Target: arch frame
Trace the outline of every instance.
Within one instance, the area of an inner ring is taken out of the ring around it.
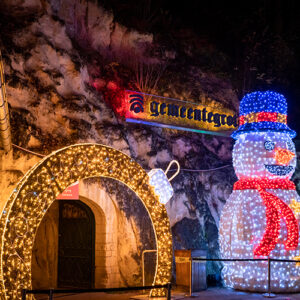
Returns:
[[[4,300],[20,299],[22,288],[31,289],[31,269],[32,249],[37,229],[43,217],[56,197],[70,185],[78,180],[93,177],[105,177],[118,180],[130,188],[142,202],[148,212],[153,228],[157,245],[156,270],[153,284],[166,284],[171,280],[172,256],[172,239],[169,220],[165,207],[159,202],[159,198],[154,189],[149,183],[149,176],[141,166],[127,155],[113,148],[99,144],[88,143],[68,146],[54,152],[44,158],[26,173],[12,193],[5,205],[0,218],[0,292]],[[151,296],[164,296],[166,291],[162,289],[151,290]]]

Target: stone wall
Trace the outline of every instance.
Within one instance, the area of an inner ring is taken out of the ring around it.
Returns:
[[[58,256],[58,235],[59,213],[59,208],[58,201],[54,201],[48,210],[39,226],[35,239],[32,255],[32,285],[34,289],[38,289],[57,288],[57,278]]]
[[[120,210],[115,194],[108,192],[104,185],[103,179],[87,179],[80,182],[79,189],[80,199],[90,206],[95,215],[96,223],[95,248],[95,286],[98,287],[104,286],[108,287],[141,284],[141,264],[138,258],[141,259],[141,255],[140,251],[141,245],[140,236],[141,232],[137,232],[137,226],[132,218],[126,218],[124,212]],[[121,183],[112,182],[122,189],[127,190],[130,198],[136,202],[140,201],[135,194]],[[96,209],[100,210],[103,212],[101,217],[97,214]],[[102,276],[106,273],[106,276]]]
[[[20,179],[25,175],[27,171],[42,159],[33,155],[21,153],[17,151],[11,152],[5,155],[4,151],[0,151],[0,174],[1,178],[0,183],[0,211],[2,212],[4,206],[10,195],[13,191]]]

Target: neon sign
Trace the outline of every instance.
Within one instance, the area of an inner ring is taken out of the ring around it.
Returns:
[[[234,111],[227,109],[207,106],[190,102],[141,93],[132,91],[126,91],[125,102],[126,109],[125,116],[127,122],[138,123],[162,127],[191,131],[215,134],[224,135],[228,135],[230,131],[237,129],[238,123],[238,118]]]

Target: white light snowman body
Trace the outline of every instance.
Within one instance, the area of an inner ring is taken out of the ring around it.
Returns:
[[[277,119],[282,116],[286,110],[286,106],[278,109],[278,105],[286,103],[282,95],[271,92],[255,92],[245,96],[241,103],[240,120],[240,126],[233,136],[237,139],[233,149],[233,164],[239,183],[250,182],[287,182],[293,186],[289,180],[294,172],[296,165],[295,147],[291,138],[296,134],[285,123],[277,122],[285,118]],[[223,209],[219,226],[219,241],[222,258],[239,259],[267,258],[269,255],[256,255],[256,250],[261,246],[266,232],[275,229],[266,222],[269,215],[266,205],[266,200],[257,188],[245,188],[243,189],[234,189]],[[222,273],[225,285],[236,289],[260,292],[267,291],[268,275],[268,263],[263,261],[257,262],[246,262],[224,262]],[[294,233],[293,239],[298,243],[298,219],[291,208],[300,201],[299,197],[295,189],[275,188],[266,188],[267,195],[272,194],[271,199],[276,198],[288,205],[288,209],[294,219],[294,225],[289,229],[285,220],[281,215],[279,234],[273,247],[269,252],[270,258],[283,259],[293,259],[300,254],[299,244],[291,249],[285,246],[288,233],[292,228]],[[277,262],[271,262],[271,291],[276,292],[295,292],[300,291],[300,267],[296,267],[295,263]],[[281,211],[277,206],[278,212],[280,216]]]

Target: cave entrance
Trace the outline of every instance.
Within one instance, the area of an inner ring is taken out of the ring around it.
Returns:
[[[121,182],[136,194],[148,213],[154,232],[157,249],[155,277],[152,284],[165,284],[170,281],[172,270],[172,240],[167,212],[164,206],[160,204],[159,199],[149,181],[149,176],[141,166],[131,158],[120,151],[104,145],[92,144],[85,144],[71,145],[56,151],[44,158],[31,169],[26,174],[19,182],[4,206],[0,219],[0,242],[1,246],[0,275],[1,279],[0,286],[0,292],[4,299],[12,299],[21,298],[22,287],[29,289],[34,285],[32,265],[32,258],[34,258],[34,241],[40,224],[58,195],[69,186],[80,180],[93,177],[101,177],[114,179]],[[161,288],[150,291],[150,296],[166,296],[166,289]]]
[[[58,263],[57,284],[59,288],[67,287],[86,288],[92,288],[94,285],[94,278],[95,260],[94,256],[95,250],[95,218],[93,212],[89,207],[79,200],[59,200],[59,223],[58,246]]]
[[[155,233],[152,226],[151,220],[145,208],[136,195],[125,185],[118,181],[108,178],[97,177],[80,180],[77,185],[78,192],[72,194],[69,187],[51,204],[38,227],[34,242],[32,261],[32,284],[34,289],[61,288],[105,288],[129,286],[139,286],[143,282],[147,285],[152,285],[155,274],[156,263],[156,252]]]

